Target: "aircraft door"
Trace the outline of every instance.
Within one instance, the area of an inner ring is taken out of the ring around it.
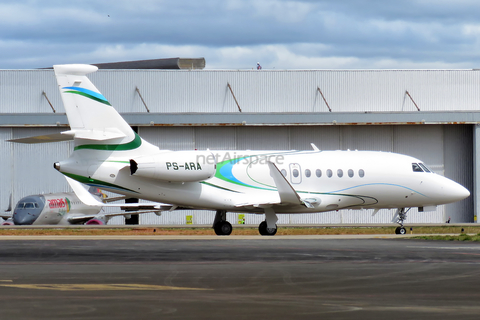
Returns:
[[[292,163],[289,165],[290,171],[290,179],[292,184],[297,184],[301,183],[302,180],[301,169],[300,165],[297,163]]]

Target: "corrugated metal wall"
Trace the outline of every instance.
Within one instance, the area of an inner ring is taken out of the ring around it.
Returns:
[[[88,76],[119,112],[147,112],[136,90],[137,87],[151,112],[160,113],[199,112],[239,112],[227,85],[229,82],[241,107],[244,112],[329,112],[317,88],[320,88],[333,112],[400,111],[416,111],[414,104],[404,91],[408,91],[422,111],[477,110],[480,99],[480,72],[472,70],[291,70],[234,71],[208,70],[186,71],[182,70],[101,70]],[[2,113],[53,112],[41,92],[45,92],[57,111],[64,112],[54,75],[53,70],[0,70],[0,96],[2,96]]]
[[[3,169],[4,168],[0,182],[0,210],[6,210],[7,208],[10,196],[13,196],[13,205],[24,196],[32,194],[59,192],[67,191],[68,190],[64,177],[53,168],[53,163],[60,160],[68,158],[73,148],[73,143],[69,142],[65,142],[46,144],[18,144],[4,141],[10,139],[14,139],[38,135],[57,133],[62,131],[58,128],[0,128],[0,158]]]

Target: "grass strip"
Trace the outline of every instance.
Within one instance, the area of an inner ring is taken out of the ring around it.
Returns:
[[[126,235],[130,236],[139,235],[216,235],[211,227],[187,228],[163,228],[159,227],[123,228],[97,228],[93,226],[89,228],[74,228],[56,229],[52,228],[36,229],[15,229],[15,227],[4,228],[0,228],[0,236],[5,235],[17,235],[21,236],[26,235],[97,235]],[[280,226],[276,235],[341,235],[376,234],[395,234],[395,227],[284,227]],[[475,239],[480,238],[480,227],[449,227],[414,227],[412,231],[407,226],[407,233],[420,234],[461,234],[450,239],[443,236],[416,237],[416,238],[434,240],[456,240],[455,237],[459,237],[463,241],[480,241],[478,240],[470,240],[468,237]],[[258,235],[258,229],[254,227],[250,228],[234,228],[231,235]],[[477,236],[467,236],[466,234],[477,234]]]
[[[473,235],[469,235],[467,234],[463,233],[459,235],[439,235],[423,236],[413,237],[414,239],[433,240],[454,241],[467,241],[480,242],[480,234]]]

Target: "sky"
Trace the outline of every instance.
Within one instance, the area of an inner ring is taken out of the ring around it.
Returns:
[[[480,68],[480,0],[413,0],[397,1],[375,0],[313,0],[295,1],[273,0],[83,0],[72,1],[46,0],[0,0],[0,69],[24,69],[50,67],[55,64],[74,63],[97,63],[178,57],[187,58],[205,57],[207,69],[253,69],[259,61],[264,69],[464,69]]]

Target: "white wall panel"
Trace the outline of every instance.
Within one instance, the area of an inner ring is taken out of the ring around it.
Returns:
[[[342,139],[341,149],[346,150],[346,149],[355,150],[367,150],[391,152],[393,151],[393,126],[343,126],[342,129],[343,134]]]
[[[68,186],[63,175],[53,168],[53,163],[68,158],[73,147],[73,142],[57,142],[59,143],[29,144],[12,143],[10,147],[12,150],[12,172],[11,176],[12,182],[12,187],[9,191],[13,194],[14,204],[22,197],[32,194],[59,192],[69,191]],[[57,133],[63,130],[59,128],[14,128],[12,138],[14,139],[38,135]]]
[[[237,127],[236,136],[237,141],[236,143],[238,150],[289,150],[289,134],[288,127],[282,128],[284,127]]]
[[[443,132],[443,127],[439,125],[417,126],[394,126],[394,132],[393,151],[397,153],[406,154],[421,160],[438,174],[444,175]]]
[[[3,213],[3,211],[7,210],[9,204],[11,191],[13,188],[13,177],[14,175],[13,158],[12,154],[13,152],[12,146],[13,147],[12,143],[7,142],[6,140],[11,139],[12,133],[12,128],[0,128],[0,163],[2,168],[2,172],[0,182],[0,209]],[[14,203],[11,205],[14,206]]]
[[[297,150],[312,150],[310,143],[314,143],[320,150],[339,150],[341,147],[342,127],[338,126],[305,127],[301,126],[290,127],[290,149]]]
[[[170,150],[195,150],[195,132],[193,127],[139,127],[139,135],[145,140],[157,146],[161,149]]]
[[[154,127],[140,128],[140,135],[145,139],[165,149],[177,150],[210,149],[276,149],[280,150],[303,149],[311,149],[310,142],[314,142],[321,150],[336,149],[364,149],[390,151],[407,154],[419,158],[439,174],[444,174],[471,189],[472,184],[472,126],[453,126],[425,125],[421,126],[357,126],[289,127]],[[4,173],[1,182],[0,204],[3,211],[7,207],[9,194],[13,193],[15,202],[25,195],[46,192],[56,192],[69,190],[62,175],[53,169],[53,162],[68,158],[73,146],[71,142],[26,145],[6,143],[6,139],[60,132],[61,128],[16,128],[12,129],[4,128],[0,130],[0,159],[3,165],[11,169]],[[371,217],[371,212],[347,211],[302,215],[281,215],[279,224],[292,223],[296,224],[303,223],[385,223],[390,222],[392,214],[379,212],[375,217]],[[467,200],[457,204],[438,207],[436,213],[418,213],[413,209],[409,215],[408,222],[442,222],[451,216],[453,222],[464,222],[472,220],[471,200]],[[210,225],[215,213],[202,211],[167,212],[160,217],[146,215],[141,217],[142,223],[184,224],[186,215],[193,214],[195,223]],[[245,215],[247,224],[257,224],[263,219],[263,215]],[[228,219],[236,223],[238,218],[237,214],[230,214]],[[109,223],[124,223],[117,219]]]
[[[195,127],[195,147],[199,150],[204,150],[208,149],[215,150],[232,150],[237,149],[236,142],[236,132],[237,128],[233,127]]]
[[[242,70],[101,70],[88,76],[104,95],[120,113],[147,112],[136,90],[137,87],[151,112],[161,113],[206,112],[239,112],[228,86],[229,82],[243,112],[329,112],[324,101],[316,88],[320,88],[333,112],[358,112],[413,111],[417,110],[410,98],[404,94],[407,90],[422,111],[477,110],[480,99],[480,72],[472,70],[264,70],[260,71]],[[49,113],[53,112],[42,94],[44,90],[58,113],[64,111],[53,70],[0,70],[0,94],[2,98],[0,109],[4,112],[24,113],[29,112]]]

